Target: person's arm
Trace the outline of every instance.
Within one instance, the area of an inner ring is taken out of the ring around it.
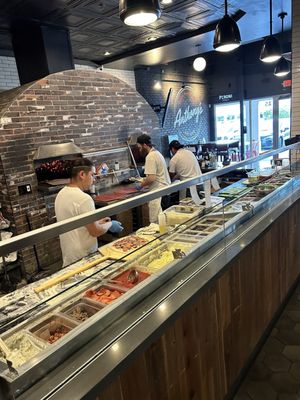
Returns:
[[[91,236],[96,237],[98,237],[106,233],[110,228],[112,224],[110,217],[106,217],[85,226]],[[84,213],[88,212],[93,211],[95,210],[95,206],[93,200],[89,196],[80,206],[80,213]]]
[[[173,157],[170,161],[169,168],[169,173],[171,180],[173,180],[177,177],[175,165],[174,159]]]
[[[152,174],[148,174],[143,180],[141,183],[141,187],[144,187],[149,186],[155,181],[156,177],[156,175]]]
[[[85,226],[87,229],[90,235],[94,237],[98,237],[106,233],[110,228],[112,224],[111,219],[108,217],[92,223]]]

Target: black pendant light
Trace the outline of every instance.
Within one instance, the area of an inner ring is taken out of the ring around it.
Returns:
[[[275,67],[274,71],[274,75],[278,77],[280,77],[288,75],[290,72],[290,64],[282,55]],[[282,21],[282,29],[281,33],[283,38],[284,24],[284,19],[287,15],[286,11],[281,13],[277,15],[280,17]]]
[[[159,0],[120,0],[119,5],[119,14],[121,19],[126,25],[135,26],[144,26],[150,24],[154,22],[159,18],[161,14],[161,10]]]
[[[227,4],[227,0],[225,0],[225,14],[223,18],[218,23],[215,31],[214,40],[213,46],[215,50],[222,52],[229,52],[235,49],[240,46],[241,38],[240,34],[239,29],[236,22],[228,15]]]
[[[260,56],[260,60],[264,62],[271,63],[277,61],[281,56],[281,50],[280,45],[277,39],[273,36],[272,31],[272,0],[270,0],[270,34],[264,41],[261,51]]]

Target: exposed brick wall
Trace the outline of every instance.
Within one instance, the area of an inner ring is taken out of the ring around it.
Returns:
[[[292,1],[293,7],[292,11],[293,15],[292,34],[292,122],[291,120],[292,128],[291,132],[293,136],[300,133],[300,1]],[[294,152],[292,157],[294,162],[297,162],[297,169],[300,169],[300,150]]]
[[[72,70],[51,75],[34,83],[0,94],[0,104],[4,107],[0,111],[0,151],[7,187],[0,194],[0,201],[5,207],[5,212],[13,220],[17,234],[28,231],[27,213],[30,218],[36,218],[40,224],[48,223],[46,216],[45,198],[37,190],[37,183],[33,163],[34,153],[39,146],[51,143],[59,143],[72,140],[86,153],[106,149],[114,149],[124,146],[126,140],[129,135],[134,138],[143,133],[151,134],[159,142],[160,136],[157,117],[146,101],[131,87],[122,81],[106,73],[100,71]],[[128,152],[111,154],[107,157],[96,158],[96,162],[120,160],[122,167],[127,167],[129,163]],[[24,266],[30,275],[36,267],[32,249],[28,249],[22,253]],[[18,185],[26,183],[32,185],[32,195],[18,196]],[[49,263],[53,261],[52,255],[48,245],[49,255],[48,259]],[[57,254],[57,250],[54,245],[53,251]]]

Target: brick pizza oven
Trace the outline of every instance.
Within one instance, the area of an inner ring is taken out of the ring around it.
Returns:
[[[122,168],[128,167],[130,162],[128,153],[124,146],[129,135],[134,138],[143,133],[151,134],[154,142],[160,145],[160,135],[157,117],[147,102],[131,87],[117,78],[101,71],[70,70],[53,74],[34,82],[0,94],[0,180],[1,186],[0,199],[3,213],[10,219],[17,235],[52,222],[49,210],[53,209],[54,195],[46,196],[37,190],[37,181],[33,160],[35,152],[40,146],[73,141],[85,154],[107,149],[119,151],[115,155],[113,151],[107,156],[94,157],[96,162],[119,160]],[[24,273],[28,277],[37,272],[38,268],[47,269],[50,265],[60,267],[61,263],[58,238],[37,245],[35,249],[31,248],[25,249],[19,254]],[[19,195],[19,186],[31,184],[32,193]],[[125,149],[120,152],[121,146]]]

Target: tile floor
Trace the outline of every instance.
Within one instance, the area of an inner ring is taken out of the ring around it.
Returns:
[[[294,293],[260,352],[252,365],[233,400],[300,400],[300,283]]]

